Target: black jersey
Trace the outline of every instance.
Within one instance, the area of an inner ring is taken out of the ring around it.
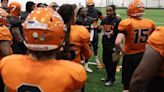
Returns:
[[[102,19],[101,26],[103,26],[103,31],[104,29],[103,34],[103,44],[112,45],[116,44],[115,43],[115,40],[117,36],[118,32],[119,33],[118,29],[118,25],[121,20],[121,18],[119,17],[112,17],[114,18],[105,17],[105,18],[103,21]]]
[[[88,30],[89,32],[91,30],[91,26],[93,22],[92,18],[88,16],[88,17],[84,19],[83,17],[78,16],[76,20],[76,24],[78,25],[82,25],[86,27]]]

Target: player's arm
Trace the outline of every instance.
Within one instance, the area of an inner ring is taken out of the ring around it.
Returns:
[[[1,52],[2,56],[12,55],[10,54],[14,53],[12,51],[11,45],[11,41],[3,40],[1,40],[0,43]]]
[[[13,35],[13,37],[16,41],[21,43],[21,41],[22,43],[24,39],[23,38],[20,32],[20,31],[19,27],[13,27],[12,26],[11,31]]]
[[[147,46],[146,47],[145,52],[141,62],[135,71],[132,77],[130,85],[130,92],[143,92],[143,91],[147,86],[149,82],[157,73],[157,71],[158,71],[163,59],[159,52],[158,52],[155,50],[149,45]]]
[[[123,44],[122,44],[124,37],[125,39],[125,34],[121,33],[118,33],[117,37],[116,38],[115,43],[116,47],[120,49],[122,52],[123,54],[124,52]]]
[[[128,19],[124,19],[126,20],[121,20],[123,21],[119,22],[118,27],[118,32],[119,32],[116,38],[115,43],[116,47],[121,50],[124,55],[123,41],[125,37],[127,34],[127,32],[126,32],[129,26],[131,21]]]

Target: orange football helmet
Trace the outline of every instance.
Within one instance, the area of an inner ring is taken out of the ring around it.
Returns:
[[[21,4],[17,2],[12,2],[9,4],[10,14],[10,15],[17,16],[21,15],[20,14],[21,8]]]
[[[131,2],[128,7],[128,16],[134,17],[137,16],[143,16],[144,14],[145,7],[144,6],[143,2],[140,1],[142,0],[135,0]]]
[[[86,4],[87,6],[91,6],[95,4],[94,1],[95,0],[86,0]]]
[[[28,15],[23,25],[24,32],[25,38],[25,44],[29,50],[36,51],[46,51],[53,50],[59,48],[62,44],[64,40],[65,35],[64,28],[64,23],[61,17],[57,12],[52,10],[53,9],[47,8],[37,8]]]
[[[4,10],[5,9],[0,8],[0,25],[6,25],[7,23],[7,19],[6,19],[9,14]]]

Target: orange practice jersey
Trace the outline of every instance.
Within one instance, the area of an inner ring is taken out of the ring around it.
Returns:
[[[125,44],[124,49],[125,47],[125,53],[128,54],[133,54],[141,52],[143,52],[145,48],[146,42],[148,38],[148,37],[152,32],[154,30],[155,26],[154,22],[150,20],[142,19],[140,20],[132,18],[130,18],[128,19],[122,20],[119,25],[118,30],[120,30],[120,32],[125,33]]]
[[[9,41],[12,41],[12,36],[9,30],[6,26],[1,26],[0,29],[0,38],[1,42],[3,40]],[[2,56],[0,52],[0,60],[1,60],[3,56]],[[1,49],[1,48],[0,47],[0,49]]]
[[[76,59],[72,60],[78,63],[80,63],[81,58],[80,57],[81,54],[84,55],[85,59],[89,59],[91,56],[91,50],[89,46],[89,43],[90,35],[88,31],[84,26],[72,25],[71,28],[70,38],[71,50],[75,51],[75,58]]]
[[[2,59],[0,65],[0,71],[4,82],[7,88],[8,92],[34,92],[35,89],[35,92],[73,92],[77,89],[80,89],[83,85],[86,79],[86,73],[83,67],[80,65],[73,62],[68,61],[64,60],[49,60],[40,62],[36,61],[33,60],[30,56],[16,55],[11,55]]]
[[[157,29],[152,33],[148,39],[148,43],[150,44],[152,48],[159,52],[162,57],[164,57],[164,27],[157,27],[159,28],[155,28]],[[161,66],[159,73],[160,76],[164,77],[164,61],[163,64]]]

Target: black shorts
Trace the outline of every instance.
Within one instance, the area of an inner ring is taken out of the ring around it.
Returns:
[[[129,86],[132,75],[136,68],[139,64],[143,56],[143,52],[134,54],[126,55],[123,57],[122,70],[122,82],[124,86],[124,90],[128,90],[129,88]]]
[[[149,84],[148,89],[146,92],[164,92],[164,78],[163,78],[159,76],[155,76],[151,81]]]

